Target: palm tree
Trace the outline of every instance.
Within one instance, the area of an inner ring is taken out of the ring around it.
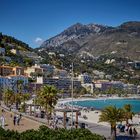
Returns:
[[[16,92],[15,97],[16,109],[20,108],[18,106],[21,104],[22,98],[23,85],[24,81],[22,80],[17,80],[17,94]]]
[[[22,94],[20,93],[16,93],[15,96],[16,109],[18,110],[20,103],[21,105],[22,98]]]
[[[14,102],[14,94],[13,90],[7,89],[4,93],[3,99],[6,105],[8,106],[9,104],[13,104]]]
[[[47,86],[43,86],[39,92],[37,94],[37,100],[40,105],[40,106],[44,107],[45,110],[47,114],[48,123],[49,125],[49,116],[51,116],[51,114],[54,108],[57,103],[58,98],[57,97],[57,89],[53,86],[45,85]]]
[[[21,93],[23,89],[23,85],[24,81],[22,80],[17,80],[17,87],[18,93]]]
[[[2,84],[0,82],[0,100],[2,100],[3,88]]]
[[[60,93],[62,98],[64,99],[64,92],[65,94],[64,89],[60,90],[59,93]]]
[[[23,100],[23,105],[22,106],[23,112],[25,112],[26,106],[25,100],[26,101],[30,99],[30,94],[28,93],[24,93],[23,95],[22,93],[21,100],[22,102]]]
[[[99,122],[108,122],[111,126],[111,134],[112,140],[115,140],[116,136],[116,123],[119,122],[123,121],[124,119],[124,110],[120,108],[116,108],[115,106],[109,106],[107,107],[103,110],[102,111],[100,116],[99,117]]]
[[[123,108],[125,113],[125,120],[127,125],[129,123],[128,120],[131,119],[131,121],[134,114],[132,111],[132,106],[129,104],[125,104]]]

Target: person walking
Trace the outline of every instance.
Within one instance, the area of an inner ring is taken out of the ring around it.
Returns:
[[[18,126],[20,121],[20,116],[18,114],[16,117],[16,122]]]
[[[13,121],[14,127],[16,124],[16,115],[14,114]]]
[[[134,127],[133,130],[133,135],[134,139],[135,139],[137,135],[137,131]]]
[[[132,128],[130,125],[129,130],[129,135],[132,136],[133,135]]]
[[[0,119],[1,121],[1,126],[4,130],[5,126],[5,117],[2,115]]]

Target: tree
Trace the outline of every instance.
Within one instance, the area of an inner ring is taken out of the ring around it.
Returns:
[[[23,85],[24,81],[22,80],[17,80],[17,87],[18,93],[22,93],[23,87]]]
[[[96,88],[94,88],[93,93],[94,96],[99,96],[97,95],[102,94],[102,91],[100,89]]]
[[[28,66],[32,66],[33,64],[33,60],[31,58],[25,57],[27,58],[23,58],[25,59],[23,60],[27,67]]]
[[[57,97],[57,89],[53,86],[46,85],[42,87],[40,91],[37,92],[37,100],[40,105],[45,109],[48,121],[49,124],[49,116],[51,116],[51,114],[54,108],[57,103],[58,98]]]
[[[1,82],[0,84],[0,100],[2,100],[3,90],[3,86]]]
[[[4,98],[3,96],[4,102],[8,107],[9,104],[13,104],[14,102],[14,94],[13,90],[7,89],[4,93]]]
[[[16,109],[20,108],[18,107],[21,103],[22,99],[22,97],[23,83],[25,81],[21,80],[17,80],[17,94],[16,92],[15,97]]]
[[[99,122],[108,122],[111,126],[111,134],[112,140],[115,140],[116,136],[116,123],[119,122],[123,121],[124,119],[124,110],[120,108],[117,109],[115,106],[110,106],[106,107],[106,108],[102,110],[101,115],[99,117]]]
[[[74,97],[77,97],[82,95],[87,94],[87,92],[86,88],[82,87],[76,87],[78,88],[75,87],[73,91],[74,93]]]
[[[129,104],[125,104],[123,108],[125,113],[125,120],[127,125],[129,123],[128,120],[131,119],[131,121],[134,114],[132,111],[132,106]]]
[[[60,90],[59,93],[60,93],[62,98],[64,99],[64,95],[65,93],[64,89]]]
[[[82,87],[81,87],[80,91],[80,95],[82,95],[87,94],[87,92],[86,88]]]
[[[28,93],[24,93],[23,95],[22,93],[21,99],[23,102],[22,107],[21,107],[23,112],[25,112],[26,106],[25,100],[26,101],[30,99],[30,94]]]
[[[8,139],[15,140],[74,140],[72,139],[79,140],[105,140],[105,138],[104,137],[97,134],[95,134],[91,132],[87,129],[75,129],[71,130],[63,129],[54,130],[49,128],[46,126],[39,126],[41,127],[37,130],[32,129],[30,130],[25,131],[20,133],[17,131],[10,130],[6,130],[0,127],[0,139],[3,140],[10,140]]]

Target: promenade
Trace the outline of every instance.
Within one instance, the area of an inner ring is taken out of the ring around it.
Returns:
[[[22,116],[22,118],[19,125],[20,126],[16,125],[14,127],[13,120],[13,115],[14,115],[13,111],[15,112],[13,109],[10,113],[9,109],[4,106],[3,106],[1,107],[0,108],[0,117],[2,113],[1,111],[4,107],[5,109],[3,110],[5,110],[3,114],[4,115],[6,124],[5,129],[16,130],[19,132],[21,132],[31,129],[35,129],[35,130],[39,128],[39,126],[44,125],[42,124],[46,125],[47,124],[47,120],[45,119],[37,118],[33,116],[29,116],[29,115],[23,113]],[[79,123],[85,123],[87,127],[85,127],[91,131],[91,132],[96,133],[100,135],[102,135],[106,137],[107,139],[108,140],[110,139],[110,126],[102,125],[101,124],[88,122],[87,120],[79,120]],[[136,139],[139,140],[140,138],[140,133],[139,133],[140,131],[139,126],[136,126],[138,131],[138,134]],[[124,133],[117,133],[118,136],[128,136],[128,134]],[[61,127],[63,127],[63,125],[61,124],[58,125]],[[70,129],[71,127],[69,126],[68,128]]]
[[[19,132],[21,132],[31,129],[35,129],[35,130],[39,128],[40,125],[41,127],[42,123],[38,122],[23,116],[21,119],[20,124],[19,125],[15,125],[14,127],[13,120],[14,113],[10,112],[6,110],[5,109],[3,113],[1,112],[2,108],[1,106],[0,108],[0,117],[2,113],[3,114],[5,118],[5,129],[15,130]]]

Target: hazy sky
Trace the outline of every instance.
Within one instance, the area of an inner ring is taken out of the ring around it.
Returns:
[[[0,31],[4,34],[10,35],[25,42],[34,48],[39,46],[42,41],[54,36],[62,31],[68,27],[78,22],[85,24],[92,23],[102,24],[106,25],[117,26],[124,22],[129,21],[140,21],[140,0],[0,0]]]

